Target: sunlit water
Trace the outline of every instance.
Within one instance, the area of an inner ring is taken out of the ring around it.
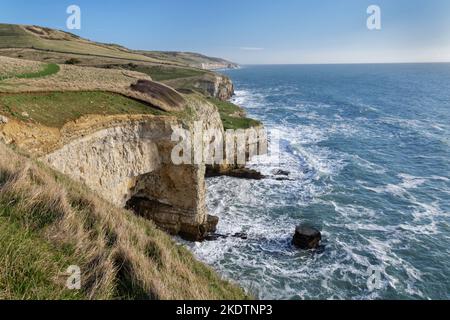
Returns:
[[[246,108],[250,116],[262,120],[267,128],[282,131],[281,164],[255,166],[270,178],[261,181],[245,180],[223,177],[208,180],[208,210],[221,218],[218,233],[231,234],[244,231],[249,236],[248,240],[230,238],[190,245],[195,255],[212,266],[224,276],[236,281],[260,298],[291,299],[339,299],[394,298],[437,299],[450,298],[450,64],[405,65],[250,66],[225,72],[233,79],[237,90],[234,102]],[[290,245],[295,225],[304,222],[315,225],[322,231],[324,248],[321,252],[300,252]],[[290,171],[290,181],[278,181],[270,177],[274,168]],[[380,280],[375,287],[367,284],[374,269],[380,270]]]

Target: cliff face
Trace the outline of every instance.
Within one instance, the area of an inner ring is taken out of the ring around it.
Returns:
[[[227,100],[231,98],[234,94],[234,87],[232,81],[227,77],[223,75],[215,74],[214,77],[209,77],[205,79],[201,79],[195,82],[194,85],[196,88],[206,92],[211,96],[217,98],[221,100]]]
[[[190,77],[182,79],[190,85],[188,94],[181,93],[170,86],[151,81],[148,76],[135,72],[68,66],[60,66],[59,72],[53,75],[34,79],[16,78],[3,81],[0,95],[15,98],[6,103],[2,99],[0,121],[0,139],[7,144],[13,144],[30,155],[43,161],[58,171],[88,186],[93,192],[116,206],[133,209],[137,214],[153,220],[157,225],[173,234],[179,234],[191,240],[200,240],[218,223],[216,218],[208,216],[205,206],[205,158],[201,163],[177,165],[172,162],[171,153],[176,143],[171,140],[174,127],[182,126],[193,134],[198,131],[197,122],[201,121],[203,130],[211,129],[224,135],[223,116],[219,111],[223,107],[218,101],[228,99],[233,93],[233,83],[225,76],[209,72],[199,79]],[[21,65],[26,70],[30,62],[9,58],[1,60],[7,65]],[[78,90],[79,94],[69,99],[63,100],[51,92],[74,92]],[[87,90],[107,90],[100,96],[94,96]],[[202,92],[217,98],[209,100]],[[203,143],[210,145],[213,138]],[[130,102],[143,101],[137,104]]]
[[[172,127],[179,124],[175,119],[160,117],[129,119],[121,119],[116,117],[110,119],[110,123],[105,127],[75,138],[61,148],[40,158],[57,170],[85,184],[103,198],[117,206],[133,209],[136,213],[152,220],[158,225],[172,234],[179,234],[190,240],[200,240],[209,230],[207,226],[208,218],[205,206],[205,165],[174,165],[171,160],[171,152],[175,142],[171,142]]]
[[[184,91],[182,90],[196,91],[201,93],[207,96],[213,97],[224,101],[230,99],[234,94],[234,87],[232,82],[227,76],[215,73],[208,72],[201,76],[168,80],[163,82],[176,90]]]

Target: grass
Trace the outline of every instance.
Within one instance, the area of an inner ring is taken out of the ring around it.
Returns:
[[[2,76],[0,76],[0,81],[10,78],[28,79],[37,78],[48,76],[58,73],[60,69],[60,67],[56,64],[50,63],[52,64],[46,64],[43,69],[37,72],[30,72],[12,75]]]
[[[208,98],[208,102],[209,101],[216,105],[219,111],[222,121],[225,130],[230,129],[236,130],[239,129],[247,129],[253,127],[257,127],[263,125],[260,121],[245,117],[245,111],[240,107],[232,103],[227,101],[223,101],[216,98]]]
[[[164,112],[137,101],[123,96],[119,94],[104,92],[53,92],[49,93],[34,93],[12,94],[0,95],[0,113],[7,116],[11,116],[23,121],[33,121],[46,126],[60,128],[66,123],[77,119],[85,115],[93,114],[104,115],[129,114],[147,114],[160,115]]]
[[[132,98],[157,107],[162,110],[171,111],[180,111],[185,107],[185,102],[182,96],[173,89],[165,85],[151,81],[151,78],[147,75],[139,72],[124,70],[95,68],[89,67],[81,67],[70,65],[60,65],[60,71],[50,76],[29,79],[17,78],[7,79],[0,83],[0,90],[5,93],[40,92],[83,91],[102,91],[116,93]],[[24,70],[28,73],[30,68],[35,66],[36,62],[4,57],[0,57],[0,71],[5,70],[2,74],[19,73],[15,70]],[[139,80],[145,80],[149,81],[150,92],[137,91],[132,88]],[[12,83],[14,86],[7,86]]]
[[[99,56],[140,61],[157,62],[161,61],[120,48],[115,45],[110,45],[98,43],[80,38],[72,34],[56,30],[46,28],[30,26],[25,27],[17,25],[5,24],[0,24],[0,48],[29,48],[51,52],[77,53],[89,56]]]
[[[161,65],[157,66],[153,66],[139,65],[131,63],[130,64],[122,66],[130,70],[137,71],[149,75],[153,80],[158,81],[165,81],[174,79],[185,78],[200,76],[204,75],[207,72],[199,69],[176,67],[170,67]]]
[[[169,236],[157,229],[152,222],[136,216],[131,212],[113,207],[97,197],[85,187],[16,152],[0,143],[0,299],[233,299],[244,299],[249,298],[240,288],[219,278],[210,268],[197,261],[187,249],[174,243]],[[68,276],[64,273],[71,264],[81,268],[81,290],[71,291],[64,286]]]
[[[10,216],[19,214],[14,208],[0,203],[0,245],[3,249],[0,252],[0,271],[0,299],[29,299],[33,298],[40,299],[81,299],[87,297],[80,292],[68,290],[63,286],[54,281],[47,276],[50,273],[57,275],[63,271],[65,266],[64,259],[71,260],[71,255],[65,255],[65,250],[60,248],[56,248],[43,240],[32,232],[25,230],[19,223],[11,221]]]
[[[230,129],[236,130],[239,129],[246,129],[254,127],[257,127],[261,125],[261,122],[258,121],[250,118],[242,117],[244,118],[237,117],[233,117],[226,115],[221,115],[222,122],[225,130]]]

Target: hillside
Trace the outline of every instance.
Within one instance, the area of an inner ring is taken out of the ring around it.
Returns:
[[[153,59],[159,59],[176,63],[182,64],[201,69],[214,70],[218,69],[233,68],[239,68],[238,64],[220,58],[210,57],[201,54],[188,52],[150,51],[135,51]]]
[[[132,212],[117,208],[98,198],[85,187],[20,154],[0,143],[0,299],[243,299],[247,297],[241,289],[221,279],[209,268],[194,259],[191,253],[181,246],[176,244],[164,232],[160,231],[148,220],[135,216]],[[67,268],[72,265],[80,266],[81,272],[81,290],[70,290],[66,288]]]
[[[189,65],[207,58],[181,54],[162,53],[157,56],[146,55],[115,45],[98,44],[64,32],[38,27],[0,25],[0,186],[0,299],[242,299],[247,297],[241,289],[221,279],[210,269],[194,259],[187,250],[173,242],[168,234],[177,235],[189,241],[201,241],[216,228],[219,219],[208,214],[206,203],[206,163],[174,165],[171,153],[176,144],[171,138],[177,126],[193,131],[195,122],[202,123],[203,128],[223,133],[225,129],[248,129],[262,126],[258,121],[246,118],[243,109],[226,101],[233,93],[233,83],[225,76]],[[65,271],[69,265],[78,265],[82,271],[82,291],[67,290],[64,285]],[[208,58],[208,63],[221,62]]]
[[[215,69],[233,67],[237,67],[237,64],[218,58],[213,58],[194,53],[172,52],[144,51],[134,51],[119,45],[113,44],[105,44],[84,39],[71,33],[38,26],[13,25],[9,24],[0,24],[0,50],[13,55],[22,52],[26,53],[26,49],[31,49],[35,51],[41,51],[40,55],[50,55],[56,57],[60,54],[68,54],[85,56],[85,58],[94,57],[106,59],[121,60],[126,63],[133,62],[139,62],[187,67],[202,69]]]
[[[47,28],[34,26],[11,25],[7,24],[0,24],[0,48],[5,49],[12,48],[10,49],[26,48],[44,51],[66,53],[72,53],[86,55],[108,57],[121,59],[154,62],[162,62],[139,54],[135,54],[124,48],[117,46],[101,44],[80,38],[73,34]]]

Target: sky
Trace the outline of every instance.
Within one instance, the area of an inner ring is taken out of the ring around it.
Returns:
[[[67,16],[66,10],[69,5],[78,5],[81,10],[81,29],[69,31],[89,39],[109,43],[117,43],[133,49],[199,52],[205,54],[224,58],[243,64],[355,63],[394,62],[450,62],[450,0],[221,0],[69,0],[0,0],[0,22],[39,25],[68,31],[66,25]],[[368,30],[366,22],[369,16],[366,9],[371,5],[379,5],[381,12],[381,30]]]

